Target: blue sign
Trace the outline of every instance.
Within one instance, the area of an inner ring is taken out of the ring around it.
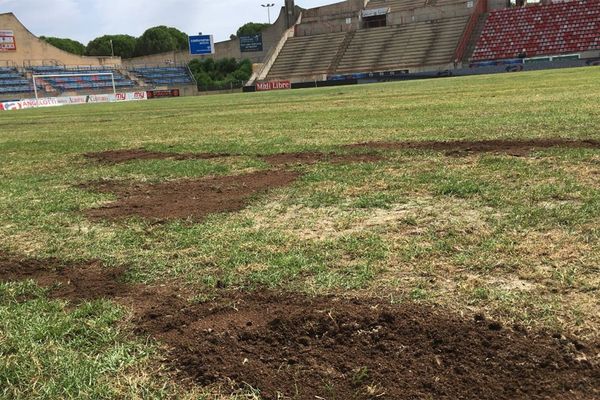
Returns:
[[[263,42],[262,35],[260,32],[259,34],[251,35],[239,36],[240,44],[240,48],[241,52],[263,52]]]
[[[214,54],[215,50],[214,49],[214,41],[212,35],[202,35],[198,36],[189,36],[189,41],[190,55],[203,55]]]

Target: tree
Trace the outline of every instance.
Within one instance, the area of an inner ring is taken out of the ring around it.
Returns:
[[[41,36],[40,39],[48,43],[53,46],[70,53],[78,55],[86,55],[86,47],[81,43],[77,41],[70,39],[65,38],[49,37]]]
[[[87,54],[91,56],[111,56],[111,46],[110,41],[113,41],[114,55],[124,58],[132,58],[135,54],[137,40],[135,37],[128,35],[105,35],[95,39],[88,43],[87,48]]]
[[[189,38],[187,34],[177,29],[178,28],[169,27],[168,30],[172,37],[176,40],[177,46],[176,50],[189,50]]]
[[[227,58],[216,60],[210,58],[201,60],[197,59],[192,60],[189,65],[190,69],[194,75],[200,89],[219,88],[228,88],[232,86],[239,87],[249,79],[252,73],[252,64],[250,60],[246,59],[238,62],[233,58]]]
[[[242,26],[238,29],[236,35],[237,37],[249,35],[254,35],[262,32],[266,27],[270,26],[269,24],[265,23],[259,23],[249,22]]]
[[[142,36],[137,41],[135,55],[140,56],[155,54],[177,50],[187,50],[189,45],[187,35],[175,28],[163,26],[158,26],[146,30]]]

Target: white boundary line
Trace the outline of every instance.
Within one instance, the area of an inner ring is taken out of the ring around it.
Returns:
[[[36,79],[50,78],[59,77],[70,77],[93,76],[103,76],[110,75],[112,83],[113,90],[113,94],[117,94],[114,73],[110,72],[105,73],[93,73],[71,74],[57,74],[35,75],[37,74],[32,75],[34,90],[36,102],[39,100]]]

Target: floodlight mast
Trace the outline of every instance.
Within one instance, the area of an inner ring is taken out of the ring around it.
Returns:
[[[60,74],[38,75],[32,75],[36,105],[37,106],[39,101],[39,97],[37,87],[37,78],[51,78],[55,77],[59,78],[70,77],[93,76],[111,76],[111,80],[113,92],[116,96],[117,91],[116,90],[116,85],[114,75],[114,73],[94,73],[72,74]]]
[[[261,5],[263,8],[267,8],[268,14],[268,20],[269,24],[271,24],[270,9],[271,8],[275,6],[275,4],[273,3],[269,3],[265,4],[261,4]]]

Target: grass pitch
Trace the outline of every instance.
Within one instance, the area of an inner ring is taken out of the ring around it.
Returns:
[[[257,154],[309,151],[340,151],[341,146],[365,141],[526,139],[539,138],[600,139],[600,68],[589,68],[294,91],[190,98],[122,104],[92,105],[2,113],[0,119],[0,250],[37,258],[52,257],[66,261],[101,260],[107,267],[129,265],[129,280],[140,283],[177,282],[195,292],[196,301],[210,300],[216,286],[244,290],[264,287],[309,293],[387,297],[391,302],[417,302],[438,305],[464,313],[483,312],[500,321],[573,334],[585,340],[598,340],[600,324],[600,150],[548,148],[524,157],[490,153],[454,157],[428,150],[377,150],[385,159],[372,163],[299,165],[293,168],[303,175],[292,185],[256,197],[246,209],[236,213],[215,214],[200,223],[182,220],[158,224],[134,218],[123,221],[89,221],[82,212],[115,199],[110,195],[81,190],[77,185],[102,179],[148,182],[246,173],[270,168]],[[129,334],[128,310],[108,301],[93,301],[74,307],[63,301],[47,299],[43,290],[30,282],[0,284],[0,399],[107,398],[218,398],[218,388],[192,388],[175,383],[160,365],[161,346]],[[146,160],[114,165],[97,164],[81,156],[85,152],[141,147],[155,151],[231,153],[239,156],[208,160]],[[254,398],[251,389],[242,398]]]

